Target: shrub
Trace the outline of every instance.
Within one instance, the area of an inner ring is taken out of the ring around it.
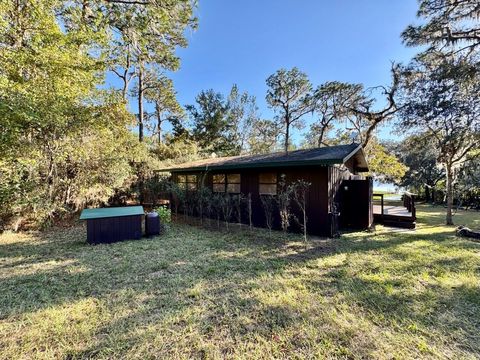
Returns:
[[[270,234],[273,226],[274,217],[275,205],[276,201],[274,196],[270,195],[261,195],[260,198],[264,212],[265,218],[265,223],[270,232]]]
[[[284,233],[286,233],[290,225],[290,220],[292,216],[291,207],[292,191],[292,187],[287,185],[286,181],[286,177],[283,173],[281,179],[279,183],[279,191],[275,199],[277,203],[281,222],[281,226]]]
[[[156,210],[154,211],[158,213],[160,220],[161,224],[166,224],[171,223],[171,209],[165,206],[161,206],[155,209]]]

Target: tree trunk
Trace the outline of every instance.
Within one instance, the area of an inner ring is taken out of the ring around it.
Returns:
[[[127,101],[127,97],[129,85],[129,80],[125,78],[123,81],[122,92],[122,97],[124,101]],[[128,73],[127,75],[125,71],[125,76],[128,76]]]
[[[429,185],[425,185],[425,201],[427,204],[430,200],[430,189]]]
[[[161,144],[162,142],[162,130],[161,128],[162,124],[161,113],[158,104],[156,104],[157,125],[158,143]]]
[[[127,98],[129,86],[131,78],[129,75],[130,67],[131,67],[130,50],[130,45],[127,45],[126,53],[127,52],[126,58],[126,62],[122,78],[123,83],[122,92],[122,96],[124,101],[127,101]]]
[[[320,147],[322,146],[325,130],[325,127],[323,127],[320,133],[317,144],[319,148]]]
[[[287,119],[286,124],[285,138],[284,147],[285,153],[287,153],[288,155],[289,141],[289,130],[290,124]]]
[[[143,64],[141,61],[139,66],[138,81],[138,114],[138,121],[139,137],[139,141],[143,143],[144,133],[144,125],[143,123],[144,119],[143,98]]]
[[[453,225],[452,206],[453,208],[453,172],[452,165],[448,163],[446,165],[446,198],[447,208],[446,221],[446,225]]]

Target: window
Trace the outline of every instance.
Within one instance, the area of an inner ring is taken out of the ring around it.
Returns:
[[[240,174],[228,174],[227,177],[227,192],[230,193],[240,193],[240,188],[241,178]]]
[[[213,192],[220,193],[225,193],[223,192],[232,193],[240,193],[241,185],[241,174],[213,174]]]
[[[177,182],[180,188],[184,189],[182,190],[186,190],[195,191],[197,188],[197,176],[195,175],[178,175],[177,178]]]
[[[275,173],[261,173],[259,176],[259,194],[262,195],[276,195],[277,193],[277,174]]]
[[[217,193],[221,192],[225,192],[226,178],[224,174],[216,174],[214,175],[213,176],[213,192],[217,192]]]
[[[184,175],[178,175],[177,178],[177,182],[179,186],[181,189],[186,190],[187,186],[186,181],[187,183],[186,176]]]
[[[186,179],[187,183],[187,190],[193,191],[197,190],[197,176],[195,175],[187,175]]]

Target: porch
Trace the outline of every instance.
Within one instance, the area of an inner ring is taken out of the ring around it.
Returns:
[[[384,194],[373,194],[374,201],[373,208],[374,221],[388,226],[399,227],[412,229],[416,227],[416,219],[415,196],[416,195],[406,192],[400,201],[390,201],[385,198]]]

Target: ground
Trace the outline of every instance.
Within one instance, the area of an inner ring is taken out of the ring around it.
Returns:
[[[108,245],[89,246],[85,242],[85,229],[81,226],[42,233],[2,234],[0,241],[0,358],[233,358],[476,358],[480,357],[480,244],[454,236],[454,227],[442,226],[444,209],[419,206],[419,228],[415,231],[396,232],[379,226],[374,233],[363,232],[349,233],[336,240],[311,240],[307,249],[296,234],[284,240],[277,232],[270,237],[266,231],[231,228],[227,231],[208,230],[188,225],[175,224],[165,236]],[[480,229],[480,212],[459,212],[454,219],[457,223]]]

